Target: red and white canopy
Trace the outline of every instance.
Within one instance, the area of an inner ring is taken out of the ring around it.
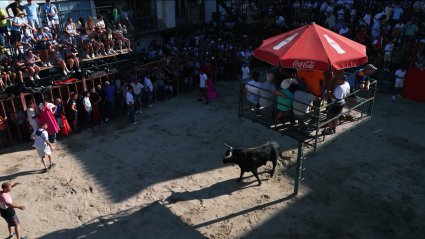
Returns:
[[[289,32],[264,40],[262,45],[253,52],[255,57],[276,66],[280,63],[282,67],[305,69],[319,71],[327,71],[331,65],[331,70],[353,67],[361,65],[367,62],[366,47],[341,35],[326,29],[316,24],[312,23]]]

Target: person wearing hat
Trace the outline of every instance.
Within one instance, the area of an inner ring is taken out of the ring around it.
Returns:
[[[286,100],[282,96],[277,96],[277,108],[279,111],[277,118],[278,121],[282,121],[285,123],[289,119],[291,123],[292,127],[293,126],[295,125],[295,121],[292,115],[293,115],[292,111],[293,101],[293,93],[290,92],[289,88],[292,82],[292,78],[288,78],[284,80],[283,80],[280,86],[282,90],[279,90],[287,96]]]
[[[348,77],[347,80],[350,86],[350,93],[352,93],[358,89],[358,88],[363,89],[367,91],[369,90],[370,80],[370,76],[374,73],[377,68],[371,64],[367,64],[366,67],[355,72]],[[353,117],[349,111],[348,114],[340,116],[340,120],[347,120],[352,122],[355,121],[354,115]],[[356,102],[356,94],[352,94],[349,96],[350,100],[349,109],[353,108],[355,106]]]
[[[259,82],[259,74],[258,72],[254,72],[252,75],[252,80],[248,82],[247,83],[244,89],[247,95],[247,100],[252,103],[254,104],[254,109],[258,115],[259,114],[259,109],[261,106],[259,103],[259,93],[260,87],[262,84],[263,83]]]
[[[294,93],[293,110],[293,115],[296,120],[298,120],[298,124],[302,129],[307,130],[312,130],[311,126],[314,120],[310,120],[308,124],[309,125],[305,125],[304,121],[308,119],[309,107],[311,103],[312,102],[321,100],[321,96],[316,96],[309,93],[307,93],[308,86],[306,82],[302,81],[298,83],[298,91],[297,89]]]
[[[44,6],[43,10],[47,17],[51,23],[52,27],[52,30],[56,33],[58,33],[59,22],[58,11],[55,5],[53,4],[51,4],[50,0],[46,0],[46,4]]]
[[[24,15],[25,15],[24,12],[20,11],[17,14],[17,16],[13,18],[12,23],[10,34],[11,34],[11,44],[14,45],[19,45],[19,44],[21,41],[21,33],[20,31],[21,27],[27,27],[31,29],[33,29],[31,26],[26,23],[25,24]],[[21,54],[22,54],[20,51],[19,47],[18,50]]]
[[[40,27],[38,19],[38,17],[40,14],[40,9],[38,5],[39,4],[33,3],[33,0],[27,0],[28,3],[24,5],[23,4],[23,9],[25,9],[26,14],[29,25],[30,25],[34,28],[38,28]],[[33,31],[33,34],[35,34],[35,31]]]
[[[14,17],[17,17],[19,12],[23,12],[23,6],[21,5],[20,4],[22,0],[15,0],[15,1],[7,6],[6,6],[5,10],[9,18],[11,18],[10,14],[9,13],[9,9],[12,9],[12,14],[13,12]]]
[[[409,22],[404,26],[402,37],[404,43],[403,44],[403,52],[407,52],[409,50],[410,46],[410,44],[415,42],[415,36],[417,35],[418,31],[419,30],[417,25],[413,22],[415,22],[415,18],[411,18]]]
[[[328,93],[328,98],[330,98],[331,99],[333,103],[327,113],[327,120],[329,120],[335,117],[337,117],[337,118],[332,121],[328,122],[328,127],[325,132],[327,134],[335,134],[336,132],[336,128],[338,124],[338,117],[337,116],[341,113],[343,108],[344,108],[346,95],[347,96],[350,92],[350,86],[348,82],[346,81],[346,77],[344,73],[342,73],[335,77],[337,81],[338,86],[335,89]]]

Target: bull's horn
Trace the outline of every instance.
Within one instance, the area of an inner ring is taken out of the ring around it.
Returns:
[[[231,149],[233,148],[225,143],[224,144],[224,145]]]
[[[228,159],[232,157],[232,153],[231,151],[229,155],[224,157],[226,159]]]

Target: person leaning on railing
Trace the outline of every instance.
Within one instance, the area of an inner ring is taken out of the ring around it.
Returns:
[[[11,43],[16,46],[17,46],[17,50],[22,54],[18,46],[21,41],[21,33],[20,31],[21,27],[27,27],[34,30],[31,26],[26,23],[25,24],[24,15],[26,15],[22,12],[18,12],[16,17],[13,18],[10,34],[11,38]]]

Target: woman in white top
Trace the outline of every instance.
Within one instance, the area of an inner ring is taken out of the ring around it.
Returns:
[[[66,32],[67,32],[72,36],[78,35],[76,29],[75,23],[72,22],[72,18],[68,17],[66,20],[65,26],[64,27]]]

